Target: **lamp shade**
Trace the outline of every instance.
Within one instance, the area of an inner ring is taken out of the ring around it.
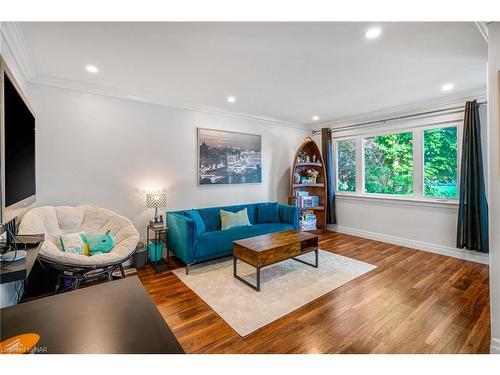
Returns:
[[[146,207],[151,208],[161,208],[166,207],[166,193],[164,192],[152,192],[146,194]]]

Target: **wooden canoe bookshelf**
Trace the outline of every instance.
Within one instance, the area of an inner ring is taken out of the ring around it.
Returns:
[[[291,170],[290,191],[289,204],[294,204],[294,198],[298,191],[308,191],[310,196],[318,196],[319,200],[319,205],[315,207],[305,208],[301,208],[301,213],[305,210],[309,210],[313,211],[317,218],[317,229],[309,232],[317,234],[324,234],[326,230],[327,209],[326,208],[327,202],[326,198],[327,194],[327,187],[326,174],[323,161],[320,150],[316,143],[308,136],[297,150],[293,162],[293,166]],[[294,176],[296,172],[302,176],[309,169],[316,169],[319,173],[316,183],[296,183]],[[299,161],[299,155],[305,153],[311,157],[311,161]],[[312,161],[313,154],[316,158]]]

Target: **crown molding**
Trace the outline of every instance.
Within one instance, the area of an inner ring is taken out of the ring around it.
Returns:
[[[1,22],[0,31],[4,38],[6,43],[22,73],[25,80],[31,84],[36,84],[61,88],[123,99],[178,109],[205,113],[214,115],[268,123],[289,128],[294,128],[310,132],[309,126],[299,123],[295,123],[256,114],[233,111],[229,111],[213,107],[192,105],[183,103],[172,102],[164,98],[144,95],[116,88],[101,86],[80,81],[72,80],[51,76],[43,76],[37,75],[33,67],[31,56],[28,51],[22,29],[19,22]]]
[[[425,111],[429,111],[443,109],[448,107],[462,104],[466,101],[475,99],[482,100],[486,100],[487,96],[486,88],[479,88],[479,89],[463,92],[453,96],[449,96],[439,99],[428,100],[406,105],[399,106],[362,114],[347,117],[319,124],[315,124],[315,128],[313,132],[326,127],[334,129],[336,128],[349,126],[357,123],[381,120],[387,118],[408,115]]]
[[[294,128],[310,132],[310,127],[305,124],[289,122],[269,117],[249,113],[233,111],[229,111],[213,107],[192,105],[183,103],[173,102],[167,99],[158,96],[146,95],[116,88],[98,85],[80,81],[45,75],[37,75],[30,80],[30,84],[53,87],[75,91],[117,98],[182,110],[199,112],[213,115],[268,123],[289,128]]]
[[[18,22],[2,22],[1,25],[0,31],[20,70],[23,75],[24,79],[28,82],[35,76],[35,72],[33,66],[31,57],[26,46],[26,42],[20,25]]]

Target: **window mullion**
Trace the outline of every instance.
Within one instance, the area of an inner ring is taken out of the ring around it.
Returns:
[[[423,198],[423,143],[422,130],[417,128],[413,130],[413,193],[414,197],[419,198]]]
[[[364,191],[364,169],[363,146],[363,137],[357,137],[356,140],[356,194],[362,194]]]

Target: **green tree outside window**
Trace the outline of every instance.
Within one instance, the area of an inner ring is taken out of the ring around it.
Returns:
[[[458,154],[457,147],[457,127],[449,127],[445,128],[433,129],[423,131],[424,145],[424,195],[428,197],[446,198],[457,199],[457,185],[458,165],[457,158]]]
[[[356,189],[356,144],[355,140],[346,140],[337,142],[338,170],[338,185],[337,187],[338,191],[349,192],[354,192]]]
[[[365,192],[370,193],[401,195],[411,195],[413,192],[413,134],[410,132],[405,133],[393,134],[364,138]]]

